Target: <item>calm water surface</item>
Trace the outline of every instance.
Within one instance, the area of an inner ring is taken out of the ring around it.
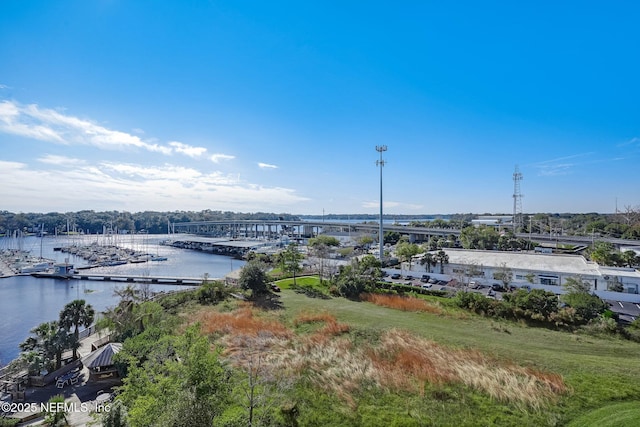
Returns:
[[[99,312],[115,305],[117,301],[113,291],[126,285],[112,282],[41,279],[25,276],[17,276],[8,278],[0,279],[0,366],[5,365],[19,355],[18,344],[28,336],[31,329],[41,323],[57,319],[63,306],[74,299],[84,299]],[[34,237],[27,237],[20,240],[5,238],[0,238],[0,249],[19,248],[31,251],[31,255],[46,257],[61,262],[67,260],[76,266],[86,265],[86,261],[68,254],[52,250],[58,246],[67,246],[71,244],[86,244],[96,241],[114,244],[168,257],[167,261],[94,268],[90,272],[109,272],[115,274],[129,274],[157,276],[202,277],[207,274],[212,278],[220,278],[231,271],[242,267],[245,262],[221,256],[163,246],[157,243],[171,236],[137,236],[120,236],[116,239],[91,236],[74,237],[74,239],[55,237],[41,239]],[[152,285],[154,291],[185,289],[185,286],[167,285]]]

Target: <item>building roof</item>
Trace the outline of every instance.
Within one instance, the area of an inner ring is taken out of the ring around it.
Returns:
[[[445,249],[451,264],[474,265],[498,268],[505,264],[511,269],[553,272],[578,275],[601,275],[598,264],[587,261],[584,257],[577,255],[542,254],[538,253],[512,252],[472,250]]]
[[[104,346],[97,349],[85,357],[82,362],[85,367],[90,368],[104,367],[113,365],[112,357],[122,349],[122,343],[109,343]]]

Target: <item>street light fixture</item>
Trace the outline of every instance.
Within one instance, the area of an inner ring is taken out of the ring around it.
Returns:
[[[380,166],[380,208],[379,231],[379,258],[382,265],[383,262],[383,248],[384,244],[383,229],[383,198],[382,171],[385,164],[382,155],[384,151],[387,151],[387,145],[383,145],[381,146],[376,146],[376,151],[380,152],[380,159],[376,161],[376,166]]]

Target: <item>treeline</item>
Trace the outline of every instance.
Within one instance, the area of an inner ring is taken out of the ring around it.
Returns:
[[[98,212],[91,210],[82,210],[84,211],[61,213],[56,212],[46,213],[14,213],[6,211],[0,211],[0,234],[9,234],[17,230],[26,233],[38,233],[42,230],[48,234],[81,233],[92,234],[101,233],[106,230],[132,233],[143,232],[154,234],[167,233],[169,223],[180,222],[230,220],[298,220],[299,218],[290,214],[282,213],[278,214],[261,212],[253,213],[240,213],[225,211],[204,210],[199,212],[185,211],[162,212],[148,211],[133,213],[125,211],[110,211]]]
[[[566,235],[604,237],[631,239],[640,239],[640,208],[626,208],[625,211],[612,214],[586,213],[549,213],[523,214],[517,233],[529,233],[556,236]],[[455,215],[447,216],[448,220],[438,218],[431,220],[416,220],[411,222],[409,226],[444,229],[463,229],[472,225],[472,220],[478,218],[478,215]],[[504,224],[503,229],[513,231],[512,224]]]

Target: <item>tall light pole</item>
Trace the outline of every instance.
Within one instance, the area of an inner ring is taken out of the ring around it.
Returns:
[[[380,160],[376,160],[376,165],[380,167],[380,208],[379,231],[379,258],[382,265],[383,262],[383,249],[384,245],[383,228],[383,198],[382,171],[385,164],[382,155],[384,151],[387,151],[387,145],[383,145],[381,146],[376,146],[376,151],[380,152]]]

